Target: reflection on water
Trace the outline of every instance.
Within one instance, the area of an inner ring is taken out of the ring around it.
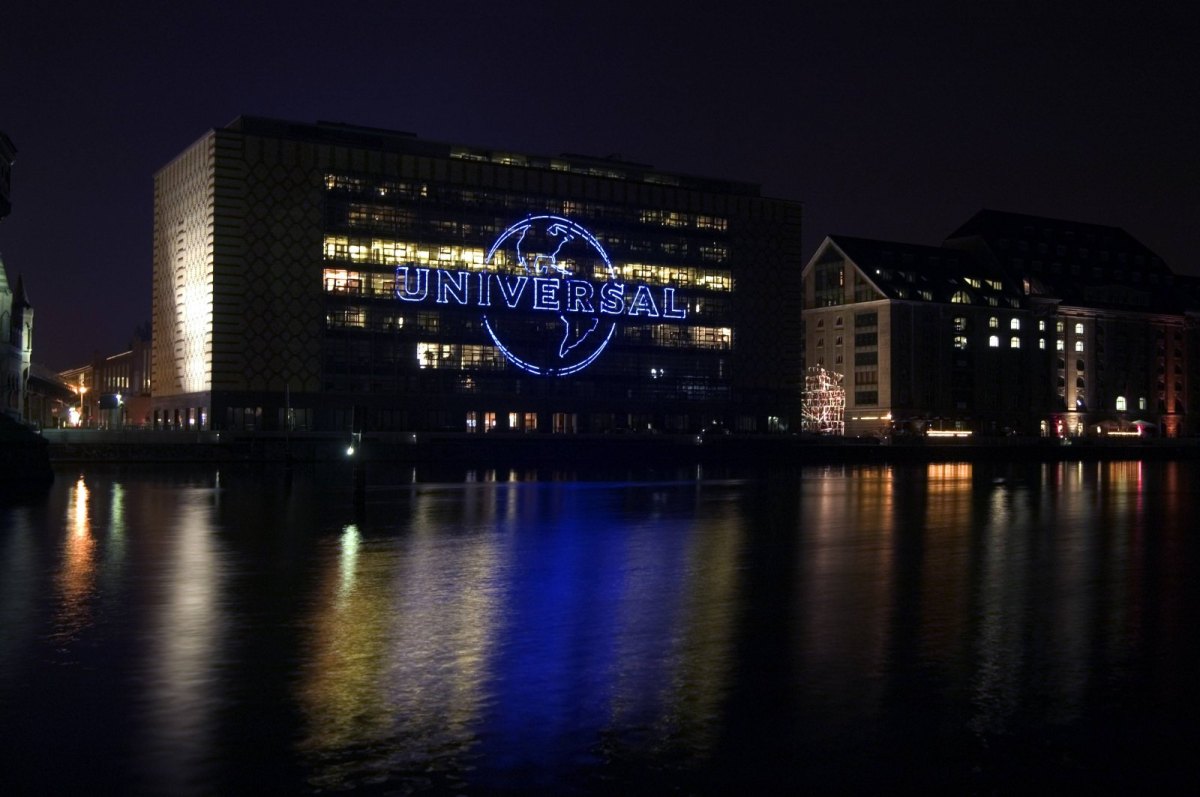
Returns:
[[[96,541],[92,533],[89,511],[90,491],[81,475],[69,489],[68,496],[69,507],[64,528],[63,552],[57,577],[58,587],[57,611],[54,636],[62,644],[68,643],[90,623],[96,571]]]
[[[374,472],[363,501],[344,472],[90,470],[60,478],[44,507],[0,508],[0,619],[0,732],[13,743],[13,783],[36,790],[177,793],[288,791],[611,793],[615,791],[866,790],[903,782],[952,791],[1007,791],[1036,779],[1051,786],[1131,784],[1136,772],[1154,771],[1158,785],[1189,785],[1198,773],[1182,743],[1196,733],[1200,552],[1191,497],[1200,469],[1191,463],[1110,462],[814,468],[731,481],[538,481],[538,472],[482,470],[453,483],[423,483],[415,469]],[[62,755],[96,762],[81,772],[55,766]]]
[[[599,765],[613,757],[634,754],[675,759],[702,754],[712,743],[714,724],[729,667],[741,522],[731,501],[710,502],[703,518],[690,517],[707,503],[691,486],[670,485],[652,492],[648,517],[630,517],[620,503],[622,491],[566,485],[540,486],[483,479],[483,484],[415,489],[405,502],[399,537],[374,538],[352,523],[324,541],[323,570],[312,604],[311,635],[300,690],[308,728],[302,748],[318,762],[311,783],[321,788],[379,782],[429,783],[429,761],[437,761],[438,784],[458,785],[472,772],[486,771],[491,782],[518,788],[553,774],[566,740],[576,745],[575,762]]]
[[[215,711],[221,706],[219,677],[222,661],[223,607],[223,555],[215,539],[212,490],[190,488],[176,491],[171,528],[161,530],[160,572],[156,573],[154,606],[148,621],[150,632],[144,687],[146,729],[144,745],[153,752],[154,770],[151,774],[155,790],[172,794],[204,792],[202,767],[213,744]]]

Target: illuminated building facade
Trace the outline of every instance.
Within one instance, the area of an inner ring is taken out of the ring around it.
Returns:
[[[826,239],[804,269],[807,362],[846,375],[846,435],[864,435],[899,431],[956,430],[986,434],[1020,433],[1056,436],[1195,433],[1188,420],[1189,393],[1195,391],[1194,362],[1197,297],[1194,281],[1178,277],[1150,250],[1121,229],[985,210],[962,226],[939,248],[835,236]]]
[[[75,393],[74,412],[62,418],[60,423],[103,429],[146,428],[150,426],[152,417],[150,372],[151,354],[151,339],[148,324],[135,329],[127,350],[111,355],[96,355],[91,364],[61,372],[57,377]]]
[[[541,157],[424,141],[406,133],[321,123],[309,125],[245,117],[206,135],[155,176],[152,385],[155,425],[198,429],[602,432],[612,430],[690,431],[716,423],[741,431],[773,431],[798,426],[802,373],[800,338],[800,206],[764,197],[755,185],[661,173],[643,165],[577,156]]]

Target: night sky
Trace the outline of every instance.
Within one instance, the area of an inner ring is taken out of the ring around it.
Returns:
[[[0,127],[17,145],[12,215],[0,225],[0,252],[13,279],[23,273],[36,313],[34,360],[59,370],[123,350],[135,325],[150,320],[152,174],[207,131],[246,113],[309,122],[327,120],[410,131],[424,138],[539,154],[611,154],[671,171],[761,183],[765,194],[805,203],[805,257],[831,232],[935,245],[976,210],[986,207],[1124,227],[1182,273],[1197,273],[1200,206],[1200,17],[1191,4],[989,4],[965,2],[857,3],[614,3],[200,2],[50,3],[19,0],[0,9]]]

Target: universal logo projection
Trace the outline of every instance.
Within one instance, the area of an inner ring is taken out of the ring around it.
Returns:
[[[508,361],[531,375],[565,376],[585,369],[601,355],[613,337],[621,318],[654,322],[679,322],[687,317],[686,303],[678,303],[674,287],[657,287],[622,281],[603,247],[587,229],[564,217],[545,215],[526,218],[501,233],[487,254],[483,272],[442,270],[404,264],[395,271],[395,297],[401,301],[420,304],[471,306],[481,308],[483,328]]]

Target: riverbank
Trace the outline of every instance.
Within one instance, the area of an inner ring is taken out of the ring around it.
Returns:
[[[0,414],[0,498],[44,490],[52,483],[54,476],[50,463],[48,442],[46,438],[6,416]]]
[[[345,460],[415,463],[444,462],[480,464],[537,464],[636,463],[703,464],[729,462],[781,465],[996,460],[1064,461],[1118,459],[1200,459],[1200,439],[1138,439],[1106,440],[1085,438],[1067,441],[1015,437],[933,441],[924,439],[887,444],[869,440],[773,435],[667,435],[651,434],[595,435],[421,433],[364,434],[350,454],[351,435],[342,433],[265,433],[48,430],[43,433],[52,462],[294,462]]]

